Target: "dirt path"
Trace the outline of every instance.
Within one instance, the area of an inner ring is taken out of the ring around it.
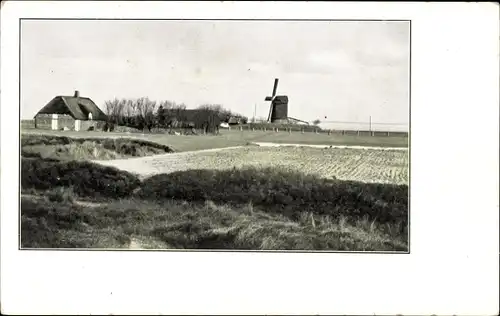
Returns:
[[[233,146],[231,147],[227,147],[217,148],[198,150],[169,153],[157,155],[133,158],[121,159],[120,160],[128,161],[139,160],[154,160],[158,158],[173,156],[180,157],[184,156],[188,156],[194,154],[213,152],[223,151],[228,150],[242,148],[245,146]],[[96,162],[101,163],[106,161],[97,161],[97,160],[93,162]]]
[[[231,151],[235,149],[243,148],[245,146],[234,146],[232,147],[218,148],[165,154],[126,159],[108,160],[104,161],[98,160],[92,161],[95,163],[102,164],[101,165],[114,167],[134,173],[138,175],[142,178],[161,173],[168,173],[178,171],[187,170],[198,167],[199,165],[195,158],[203,156],[199,154],[210,154],[227,151]],[[210,164],[207,160],[206,164]],[[212,155],[206,157],[208,158]]]

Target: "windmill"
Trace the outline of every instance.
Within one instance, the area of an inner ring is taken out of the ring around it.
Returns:
[[[272,91],[272,96],[267,96],[264,101],[270,101],[271,103],[268,118],[268,122],[275,123],[288,122],[288,96],[284,95],[276,95],[278,84],[279,79],[277,77],[274,82],[273,93]]]

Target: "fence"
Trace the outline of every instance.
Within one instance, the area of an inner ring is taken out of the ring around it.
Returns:
[[[376,132],[408,132],[409,127],[409,123],[390,123],[372,122],[370,119],[365,122],[358,122],[336,121],[323,121],[318,125],[324,129],[337,130],[357,131]]]
[[[283,125],[279,126],[268,124],[268,126],[247,124],[248,125],[234,125],[229,127],[228,130],[239,131],[265,132],[296,133],[313,133],[317,134],[340,135],[363,136],[389,136],[408,137],[408,132],[404,131],[399,131],[395,130],[391,131],[371,130],[356,129],[358,130],[350,129],[330,129],[320,128],[316,126],[300,126],[288,127]]]
[[[262,131],[267,132],[310,133],[336,135],[378,136],[391,136],[408,137],[408,125],[401,123],[377,123],[326,121],[320,123],[317,127],[316,125],[282,124],[252,123],[241,125],[231,125],[228,130],[245,131]],[[34,128],[34,120],[21,120],[21,129],[30,129]],[[172,129],[176,131],[182,131],[179,129]],[[120,131],[118,127],[116,131]],[[224,130],[222,127],[220,131]]]
[[[273,124],[263,123],[253,123],[237,126],[232,126],[229,128],[243,131],[247,130],[258,131],[271,131],[282,132],[323,133],[331,134],[352,135],[377,136],[398,136],[407,137],[409,126],[405,123],[387,123],[371,122],[371,118],[369,121],[365,122],[330,121],[323,121],[316,125],[310,123],[309,125],[295,124]]]

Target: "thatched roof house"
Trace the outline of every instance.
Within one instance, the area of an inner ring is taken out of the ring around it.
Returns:
[[[74,96],[56,96],[41,109],[35,116],[35,127],[38,128],[63,129],[79,130],[89,128],[91,125],[95,127],[96,121],[107,121],[107,116],[90,98],[84,97],[80,97],[79,92],[76,90]]]
[[[77,90],[73,96],[56,96],[40,110],[37,114],[64,114],[69,115],[76,120],[88,120],[107,121],[107,116],[91,99],[86,97],[80,97]]]

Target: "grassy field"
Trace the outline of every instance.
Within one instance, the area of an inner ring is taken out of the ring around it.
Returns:
[[[147,141],[160,137],[164,146],[124,139],[106,140],[84,139],[82,134],[77,140],[66,143],[69,139],[24,134],[22,138],[21,187],[22,191],[21,224],[21,241],[24,248],[36,247],[121,248],[287,250],[406,251],[408,247],[408,191],[405,156],[408,152],[380,151],[382,157],[367,150],[246,147],[229,152],[223,151],[210,153],[212,158],[183,158],[176,163],[188,167],[175,170],[160,170],[156,174],[142,178],[126,171],[85,161],[96,157],[95,152],[80,150],[83,145],[100,147],[106,154],[97,157],[103,159],[142,157],[156,153],[161,150],[167,153],[177,145],[179,151],[203,148],[201,140],[212,138],[215,144],[231,141],[248,142],[230,133],[224,136],[181,136],[151,135]],[[364,181],[346,181],[337,175],[345,174]],[[382,179],[366,181],[370,175],[382,174]],[[272,163],[243,164],[245,161],[267,161]],[[166,157],[193,153],[169,153],[161,157]],[[299,168],[292,168],[282,161],[291,161]],[[190,138],[198,140],[197,144],[186,144]],[[119,160],[125,163],[143,158]],[[172,147],[167,139],[174,139]],[[202,161],[213,161],[206,166]],[[297,155],[291,158],[291,149]],[[69,132],[59,132],[69,137]],[[164,167],[173,163],[163,162]],[[89,132],[94,137],[99,133]]]
[[[305,144],[346,145],[378,146],[383,147],[408,147],[408,138],[404,137],[341,135],[335,135],[293,132],[291,133],[286,132],[256,131],[221,130],[220,135],[205,135],[201,136],[189,135],[180,136],[164,134],[148,134],[132,133],[128,134],[124,133],[103,132],[95,131],[86,132],[64,131],[43,131],[31,129],[22,130],[22,134],[34,134],[41,133],[49,135],[55,135],[72,137],[76,138],[111,137],[131,137],[149,141],[168,146],[177,152],[245,145],[249,142],[265,142]]]

